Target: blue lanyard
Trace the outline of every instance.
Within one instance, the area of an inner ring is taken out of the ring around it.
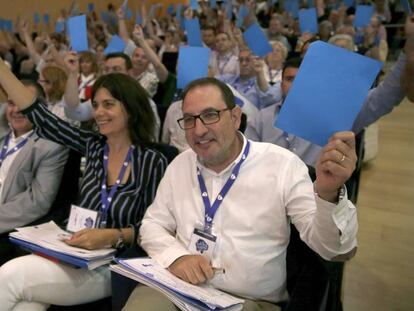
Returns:
[[[104,177],[102,182],[101,191],[101,202],[102,204],[100,216],[100,222],[99,227],[106,227],[107,215],[114,195],[125,174],[127,168],[131,159],[132,153],[136,146],[131,146],[129,149],[116,181],[114,185],[113,185],[108,194],[106,183],[108,172],[108,158],[109,148],[107,143],[104,148],[104,154],[103,158],[104,168]]]
[[[20,149],[26,144],[28,140],[33,134],[33,131],[31,134],[20,142],[14,147],[8,151],[8,147],[10,139],[11,133],[8,133],[5,139],[5,141],[2,149],[0,155],[0,167],[5,159],[10,155],[14,153]]]
[[[241,81],[239,76],[232,85],[237,89],[245,96],[248,91],[253,87],[255,82],[252,78],[248,80],[248,84],[246,85],[242,82]]]
[[[226,57],[225,56],[223,60],[217,53],[217,66],[219,74],[221,74],[222,75],[227,64],[230,60],[232,56],[233,55],[230,55]],[[224,65],[220,66],[220,64],[223,64],[224,62]],[[220,60],[222,59],[223,61]]]
[[[199,183],[200,189],[201,194],[205,209],[205,229],[210,232],[211,230],[213,219],[217,210],[221,204],[224,198],[236,180],[240,170],[240,167],[247,157],[249,152],[250,147],[250,143],[248,140],[242,155],[241,159],[235,166],[232,171],[230,176],[221,190],[214,202],[212,206],[211,204],[208,195],[207,189],[203,178],[200,170],[197,166],[197,175]]]

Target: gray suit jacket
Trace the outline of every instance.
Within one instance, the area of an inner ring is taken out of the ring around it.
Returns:
[[[40,138],[34,133],[21,150],[14,160],[11,166],[3,185],[0,206],[0,233],[7,232],[17,227],[26,225],[45,215],[49,210],[58,191],[65,164],[68,156],[68,152],[67,148],[46,140]],[[4,138],[0,139],[0,146],[3,146]]]

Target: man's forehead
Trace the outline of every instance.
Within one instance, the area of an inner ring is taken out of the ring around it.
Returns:
[[[218,87],[211,85],[202,85],[192,88],[186,95],[183,101],[182,109],[184,113],[187,111],[202,111],[209,108],[218,108],[225,104],[221,93]]]
[[[121,57],[113,57],[111,58],[110,58],[105,61],[105,65],[118,66],[126,66],[125,64],[125,60]]]

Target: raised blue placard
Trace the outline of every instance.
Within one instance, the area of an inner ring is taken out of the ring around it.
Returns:
[[[68,34],[70,38],[70,43],[71,49],[77,52],[85,51],[89,49],[88,44],[87,32],[86,19],[86,15],[80,15],[78,16],[70,17],[67,22],[67,26]]]
[[[241,28],[245,19],[248,15],[249,14],[249,10],[247,6],[245,5],[241,5],[239,9],[238,15],[236,23],[236,27]]]
[[[353,124],[372,85],[382,66],[381,62],[321,41],[317,41],[311,44],[299,69],[275,123],[275,127],[279,128],[289,133],[303,138],[320,146],[324,146],[335,132],[351,130]]]
[[[190,0],[190,6],[194,11],[195,9],[195,11],[199,9],[200,7],[197,0]]]
[[[49,24],[50,20],[50,15],[46,13],[43,15],[43,20],[44,24]]]
[[[13,22],[14,21],[10,20],[5,19],[3,22],[3,28],[4,30],[9,32],[13,32]]]
[[[166,12],[170,15],[172,15],[174,12],[174,4],[171,4],[167,7]]]
[[[179,50],[178,60],[177,77],[177,89],[183,89],[187,84],[196,79],[208,76],[208,67],[211,50],[209,48],[199,47],[185,47],[181,46]]]
[[[55,25],[55,31],[56,33],[60,33],[64,32],[65,26],[65,22],[63,21],[57,21]]]
[[[88,12],[90,13],[94,11],[94,3],[88,3],[88,4],[87,8],[88,6]]]
[[[37,12],[35,12],[33,16],[33,21],[35,25],[39,24],[40,22],[40,14]]]
[[[126,45],[124,41],[117,35],[113,35],[111,38],[110,42],[109,42],[107,47],[105,48],[104,53],[106,55],[112,53],[119,52],[123,52],[125,48]]]
[[[139,12],[139,9],[137,9],[135,21],[135,24],[140,25],[142,25],[142,18]]]
[[[253,53],[254,54],[258,56],[263,57],[273,50],[266,36],[261,28],[257,23],[253,23],[243,34],[243,37],[248,46]]]
[[[216,0],[210,0],[210,6],[212,9],[216,9],[217,7],[217,5]]]
[[[187,37],[188,45],[191,46],[198,47],[202,47],[203,45],[201,37],[201,34],[199,21],[198,17],[193,19],[186,19],[185,22],[185,29],[187,33]]]
[[[285,11],[289,13],[292,17],[292,18],[296,19],[298,18],[299,8],[299,0],[285,0],[284,4],[285,8]]]
[[[401,0],[401,4],[406,14],[411,15],[412,11],[411,5],[409,0]]]
[[[303,9],[299,11],[299,21],[300,29],[301,33],[308,32],[315,34],[319,33],[318,32],[317,13],[315,8],[312,8],[308,9]]]
[[[365,27],[369,25],[373,14],[374,9],[373,6],[369,5],[358,5],[356,9],[356,11],[354,19],[354,24],[353,22],[354,27]]]

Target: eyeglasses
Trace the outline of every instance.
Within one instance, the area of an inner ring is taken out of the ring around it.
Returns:
[[[218,110],[210,110],[202,113],[198,115],[190,116],[186,116],[182,118],[177,120],[178,123],[181,129],[186,130],[194,128],[196,124],[196,119],[200,119],[201,121],[204,125],[208,125],[216,123],[220,121],[220,113],[226,111],[226,110],[230,110],[233,108],[224,108],[226,109]]]

